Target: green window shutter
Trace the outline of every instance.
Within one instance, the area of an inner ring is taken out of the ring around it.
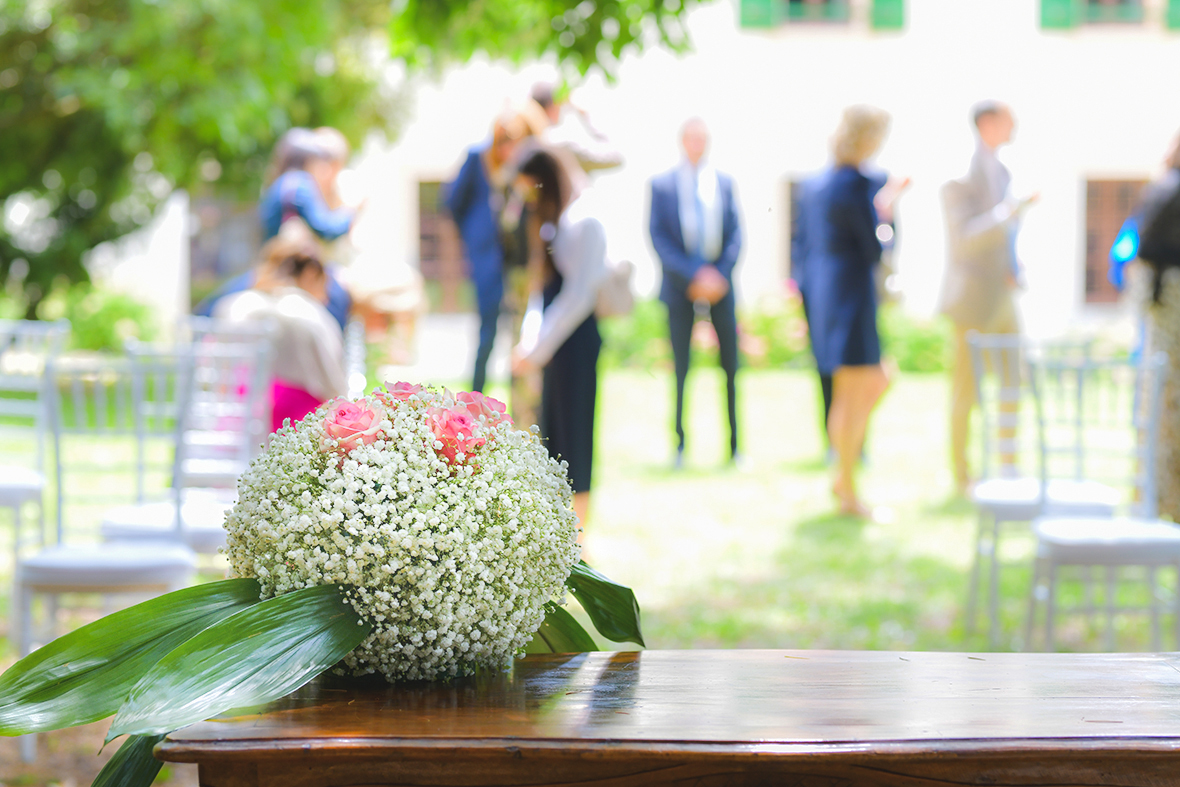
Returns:
[[[770,28],[778,23],[778,10],[781,0],[740,0],[740,25],[744,28]]]
[[[1066,29],[1074,27],[1078,20],[1077,3],[1073,0],[1041,0],[1041,29]]]
[[[1166,11],[1166,27],[1171,30],[1180,30],[1180,0],[1169,0]]]
[[[871,8],[870,24],[873,29],[880,30],[898,30],[904,28],[905,18],[904,8],[906,0],[873,0]]]

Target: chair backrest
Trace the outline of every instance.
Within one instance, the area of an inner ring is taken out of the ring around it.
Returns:
[[[368,385],[367,374],[367,354],[368,350],[364,323],[358,319],[349,320],[344,332],[345,366],[347,384],[348,388],[347,393],[348,398],[355,399],[365,394]]]
[[[46,369],[47,396],[50,401],[56,485],[56,533],[59,543],[65,540],[66,504],[103,506],[168,497],[173,472],[176,434],[183,420],[192,362],[186,353],[142,352],[122,357],[55,359]]]
[[[1163,352],[1138,357],[1126,354],[1095,357],[1089,353],[1068,356],[1040,351],[1033,353],[1032,364],[1040,396],[1047,477],[1098,482],[1126,492],[1124,501],[1136,516],[1155,517],[1157,508],[1157,462],[1159,421],[1167,356]]]
[[[982,334],[974,331],[967,334],[980,417],[981,478],[1027,476],[1043,478],[1045,458],[1042,447],[1036,380],[1028,371],[1028,343],[1017,334]]]
[[[186,331],[194,356],[194,388],[188,428],[192,432],[211,432],[239,438],[231,441],[230,451],[241,461],[247,461],[257,454],[270,430],[270,387],[275,323],[267,320],[236,322],[191,316],[185,323]]]
[[[0,320],[0,452],[0,463],[12,463],[44,470],[45,431],[49,423],[43,381],[46,364],[60,352],[70,327],[68,321],[45,322],[17,320]]]

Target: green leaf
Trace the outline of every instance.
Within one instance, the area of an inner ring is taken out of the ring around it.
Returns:
[[[94,722],[115,713],[130,690],[160,658],[210,625],[259,602],[260,585],[254,579],[234,579],[200,585],[160,596],[104,617],[51,642],[17,662],[0,677],[0,735],[10,736],[45,731]]]
[[[165,733],[235,708],[262,704],[279,698],[300,687],[341,659],[366,638],[373,628],[358,616],[346,599],[344,589],[334,584],[301,589],[260,603],[212,625],[162,658],[136,685],[116,715],[107,736],[108,741],[122,734],[136,735]]]
[[[153,752],[154,746],[165,738],[163,734],[157,735],[140,735],[132,736],[122,744],[117,752],[105,765],[92,783],[91,787],[149,787],[152,783],[163,765],[162,761],[154,757]]]
[[[526,653],[575,653],[598,650],[598,646],[576,619],[565,609],[552,602],[547,602],[545,606],[546,610],[546,617],[526,649]]]
[[[641,631],[640,610],[633,591],[629,588],[618,584],[593,569],[583,561],[578,561],[565,584],[587,613],[598,632],[607,639],[616,642],[629,641],[645,646]]]

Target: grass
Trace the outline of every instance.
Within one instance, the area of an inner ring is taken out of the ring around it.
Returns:
[[[868,522],[834,515],[820,426],[818,387],[811,371],[745,370],[739,382],[742,466],[728,466],[723,379],[718,368],[695,368],[689,380],[687,461],[684,470],[673,471],[672,380],[669,371],[614,370],[602,376],[594,489],[586,537],[587,557],[597,568],[635,589],[643,610],[649,648],[809,648],[955,650],[992,650],[982,632],[966,633],[964,611],[976,519],[971,504],[953,496],[946,446],[948,383],[944,375],[901,374],[874,417],[862,479],[863,498],[892,514],[886,521]],[[1019,648],[1026,610],[1033,539],[1018,526],[1005,536],[998,649]],[[1069,649],[1101,649],[1101,632],[1078,619],[1061,621],[1058,646]],[[0,532],[0,602],[6,610],[11,581],[10,528]],[[1147,623],[1130,619],[1119,622],[1119,645],[1132,650],[1146,648]],[[0,618],[0,637],[6,636],[7,616]]]

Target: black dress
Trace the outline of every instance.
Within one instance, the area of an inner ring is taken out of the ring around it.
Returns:
[[[550,456],[567,461],[569,479],[574,492],[589,492],[591,485],[597,381],[597,363],[602,343],[595,317],[593,313],[579,325],[554,354],[543,370],[539,426]],[[563,281],[560,273],[554,272],[553,277],[544,290],[544,305],[547,309],[560,291]]]

